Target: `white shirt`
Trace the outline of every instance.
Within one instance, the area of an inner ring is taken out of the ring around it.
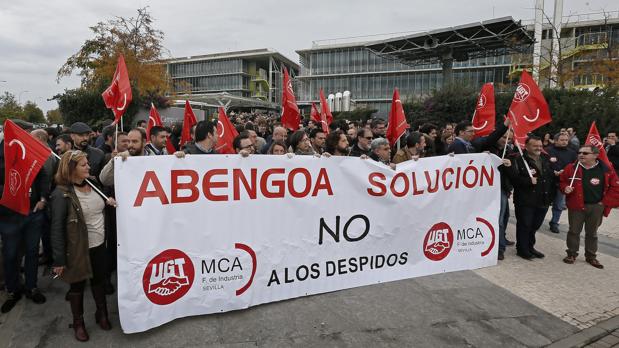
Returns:
[[[105,204],[102,198],[101,198],[92,190],[88,194],[75,189],[75,191],[80,203],[88,232],[88,240],[89,248],[97,247],[104,242],[104,218],[103,209],[105,208]]]

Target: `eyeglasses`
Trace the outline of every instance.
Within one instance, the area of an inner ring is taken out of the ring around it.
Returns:
[[[588,155],[593,153],[591,152],[587,152],[579,151],[578,154],[581,155]]]
[[[244,147],[241,147],[241,149],[255,148],[253,144],[249,145],[248,145]]]
[[[367,140],[371,140],[374,138],[372,137],[362,137]]]

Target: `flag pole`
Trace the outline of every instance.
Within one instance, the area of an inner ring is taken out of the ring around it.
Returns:
[[[525,158],[524,157],[522,150],[518,144],[516,142],[516,147],[518,148],[519,152],[524,163],[528,173],[531,179],[533,176],[531,172],[530,168]]]
[[[85,179],[85,180],[101,197],[106,201],[110,200],[109,199],[109,197],[108,197],[95,186],[89,179]],[[61,158],[60,156],[53,151],[50,153],[53,154],[56,158],[60,160]]]
[[[510,124],[510,127],[508,129],[507,138],[504,147],[503,151],[502,156],[501,158],[504,159],[506,154],[506,150],[508,145],[510,131],[512,128]]]
[[[573,185],[577,172],[579,166],[581,165],[579,161],[577,161],[577,164],[575,170],[574,168],[574,173],[571,179],[570,184],[570,185],[568,186],[573,187]]]
[[[118,137],[117,139],[118,133],[118,122],[115,126],[115,151],[117,151],[117,147]]]
[[[123,119],[122,120],[123,116],[121,114],[120,121],[121,132],[124,132]]]

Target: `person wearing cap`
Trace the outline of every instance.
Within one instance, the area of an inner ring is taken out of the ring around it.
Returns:
[[[91,179],[96,181],[105,163],[105,156],[102,150],[90,146],[89,142],[91,133],[93,132],[90,126],[82,122],[74,122],[69,129],[69,132],[76,148],[86,153],[90,168]]]
[[[50,174],[44,166],[36,176],[30,190],[30,210],[28,215],[24,216],[3,206],[0,206],[0,236],[2,240],[2,256],[7,296],[0,309],[1,313],[7,313],[14,307],[21,298],[23,294],[37,304],[43,304],[47,298],[37,289],[38,273],[38,259],[39,243],[42,231],[50,188]],[[0,197],[4,190],[4,186],[8,180],[5,175],[4,140],[0,140]],[[23,287],[20,283],[20,277],[21,253],[22,249],[25,253],[24,274],[25,282]],[[12,120],[19,126],[29,132],[32,128],[32,124],[21,120]]]

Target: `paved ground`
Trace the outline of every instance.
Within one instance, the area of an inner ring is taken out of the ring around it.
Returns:
[[[543,229],[538,238],[538,248],[548,256],[543,260],[526,261],[516,257],[513,248],[508,248],[507,259],[497,266],[480,270],[450,273],[353,289],[257,306],[244,311],[181,319],[141,334],[124,335],[119,328],[118,315],[115,302],[110,305],[114,329],[110,332],[103,332],[94,325],[92,300],[87,296],[86,322],[92,339],[87,344],[76,343],[68,326],[70,316],[68,304],[62,299],[67,286],[46,276],[39,284],[48,296],[48,303],[39,306],[23,299],[9,315],[0,315],[0,347],[82,347],[86,346],[133,347],[234,347],[255,346],[278,347],[298,346],[309,347],[410,346],[423,347],[540,347],[588,333],[594,332],[586,342],[592,347],[611,347],[617,331],[597,329],[601,325],[619,318],[619,237],[617,231],[618,211],[614,217],[602,225],[599,260],[607,267],[602,271],[587,265],[582,258],[575,265],[565,265],[561,261],[564,254],[566,225],[562,225],[563,234],[555,235]],[[512,223],[507,234],[514,239],[514,227]]]

